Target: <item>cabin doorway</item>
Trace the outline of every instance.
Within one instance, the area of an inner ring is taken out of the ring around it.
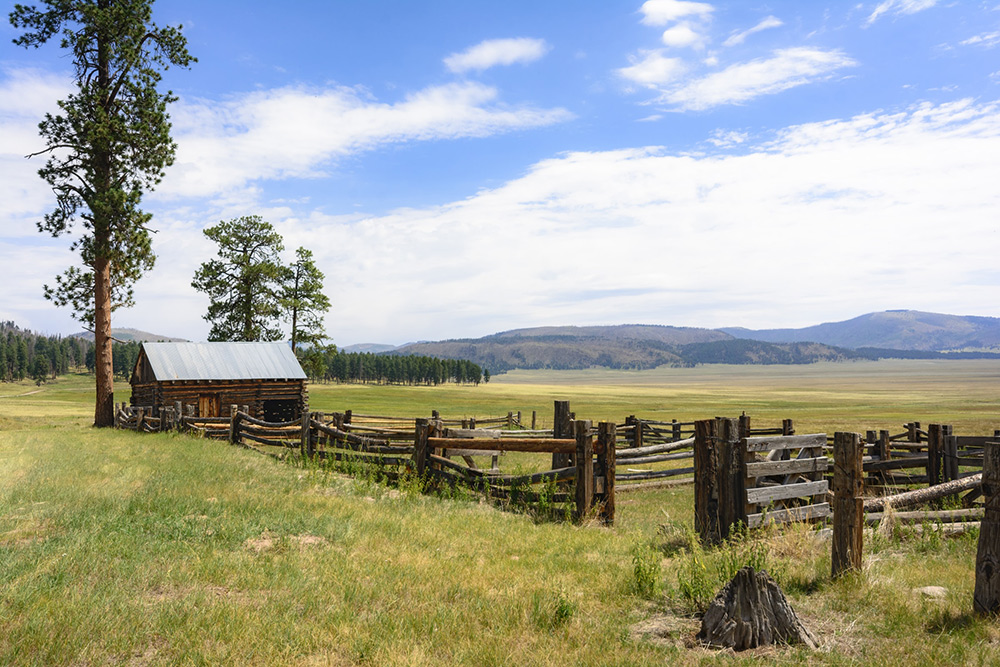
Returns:
[[[220,397],[217,395],[199,395],[198,412],[199,417],[207,418],[220,417]]]

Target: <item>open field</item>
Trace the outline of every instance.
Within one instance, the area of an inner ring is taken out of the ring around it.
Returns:
[[[707,553],[691,540],[693,505],[690,487],[622,495],[615,529],[551,523],[501,511],[472,497],[443,498],[421,495],[412,481],[395,488],[281,463],[235,447],[168,434],[148,435],[90,430],[91,379],[73,376],[45,386],[0,384],[0,664],[523,664],[806,663],[817,664],[994,664],[1000,660],[1000,623],[971,615],[976,535],[947,539],[904,531],[867,538],[864,573],[831,582],[829,544],[804,527],[766,534]],[[685,420],[746,412],[762,423],[792,417],[800,431],[892,427],[912,419],[952,423],[959,434],[989,433],[1000,426],[1000,362],[887,362],[804,367],[716,367],[628,373],[591,372],[513,373],[478,387],[311,386],[312,408],[426,417],[433,408],[448,416],[489,416],[519,410],[550,423],[553,400],[569,400],[580,418],[620,420],[628,415]],[[825,648],[818,653],[779,647],[739,657],[690,646],[698,610],[734,563],[751,561],[768,565]],[[916,591],[925,585],[945,588],[940,599]]]

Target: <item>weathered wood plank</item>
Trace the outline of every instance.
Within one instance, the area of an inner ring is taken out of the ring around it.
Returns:
[[[679,452],[681,453],[660,454],[642,457],[621,457],[621,463],[629,465],[638,465],[677,460],[681,460],[692,459],[694,455],[693,452]]]
[[[826,447],[827,439],[826,434],[809,434],[807,435],[751,437],[746,439],[748,451],[759,452],[774,450],[795,449],[806,447]]]
[[[810,520],[830,516],[832,512],[828,503],[821,503],[812,505],[790,508],[778,508],[766,512],[750,514],[747,518],[747,524],[749,528],[755,528],[767,523],[786,523]]]
[[[487,439],[476,440],[474,446],[478,449],[493,451],[509,451],[571,454],[575,452],[576,445],[574,440],[541,438],[525,439],[510,438],[512,439],[491,440]],[[468,439],[460,440],[456,443],[456,439],[450,438],[434,437],[428,439],[429,446],[436,448],[445,448],[452,447],[456,444],[467,446]]]
[[[759,488],[747,489],[746,494],[748,503],[761,504],[779,500],[811,496],[824,493],[828,490],[828,484],[826,480]]]
[[[890,518],[901,523],[919,523],[923,522],[946,523],[956,523],[983,519],[984,513],[984,508],[973,508],[971,509],[932,511],[915,511],[893,512]],[[875,525],[887,516],[883,511],[865,514],[865,520],[868,525]]]
[[[829,466],[829,460],[825,457],[817,457],[782,461],[771,461],[746,463],[747,477],[751,478],[812,472],[825,472]]]

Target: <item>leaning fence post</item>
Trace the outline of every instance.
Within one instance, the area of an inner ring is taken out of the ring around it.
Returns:
[[[615,447],[616,439],[616,425],[612,422],[600,422],[598,426],[597,460],[603,480],[603,488],[599,496],[602,502],[600,510],[600,519],[606,525],[613,525],[615,514],[615,487],[616,453]]]
[[[593,443],[592,422],[588,420],[577,420],[573,423],[575,427],[576,447],[575,459],[576,465],[576,487],[575,491],[576,507],[576,518],[581,521],[586,517],[590,510],[593,498],[594,482],[593,455]]]
[[[862,565],[864,512],[863,507],[863,451],[860,434],[837,432],[834,437],[833,515],[832,576],[837,577],[850,570],[860,570]]]
[[[715,440],[716,420],[700,420],[695,422],[695,437],[693,453],[695,492],[695,529],[703,544],[718,544],[721,540],[719,518],[718,459],[718,451]]]
[[[980,529],[975,569],[974,610],[978,615],[994,614],[1000,611],[1000,441],[995,442],[989,441],[984,444],[984,463],[981,486],[985,502],[985,513]]]

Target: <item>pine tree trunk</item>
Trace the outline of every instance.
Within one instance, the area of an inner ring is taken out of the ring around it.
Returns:
[[[114,423],[113,368],[111,325],[110,262],[106,257],[99,257],[95,262],[94,280],[95,284],[95,316],[94,320],[95,348],[96,398],[94,426],[99,427],[112,427]]]

